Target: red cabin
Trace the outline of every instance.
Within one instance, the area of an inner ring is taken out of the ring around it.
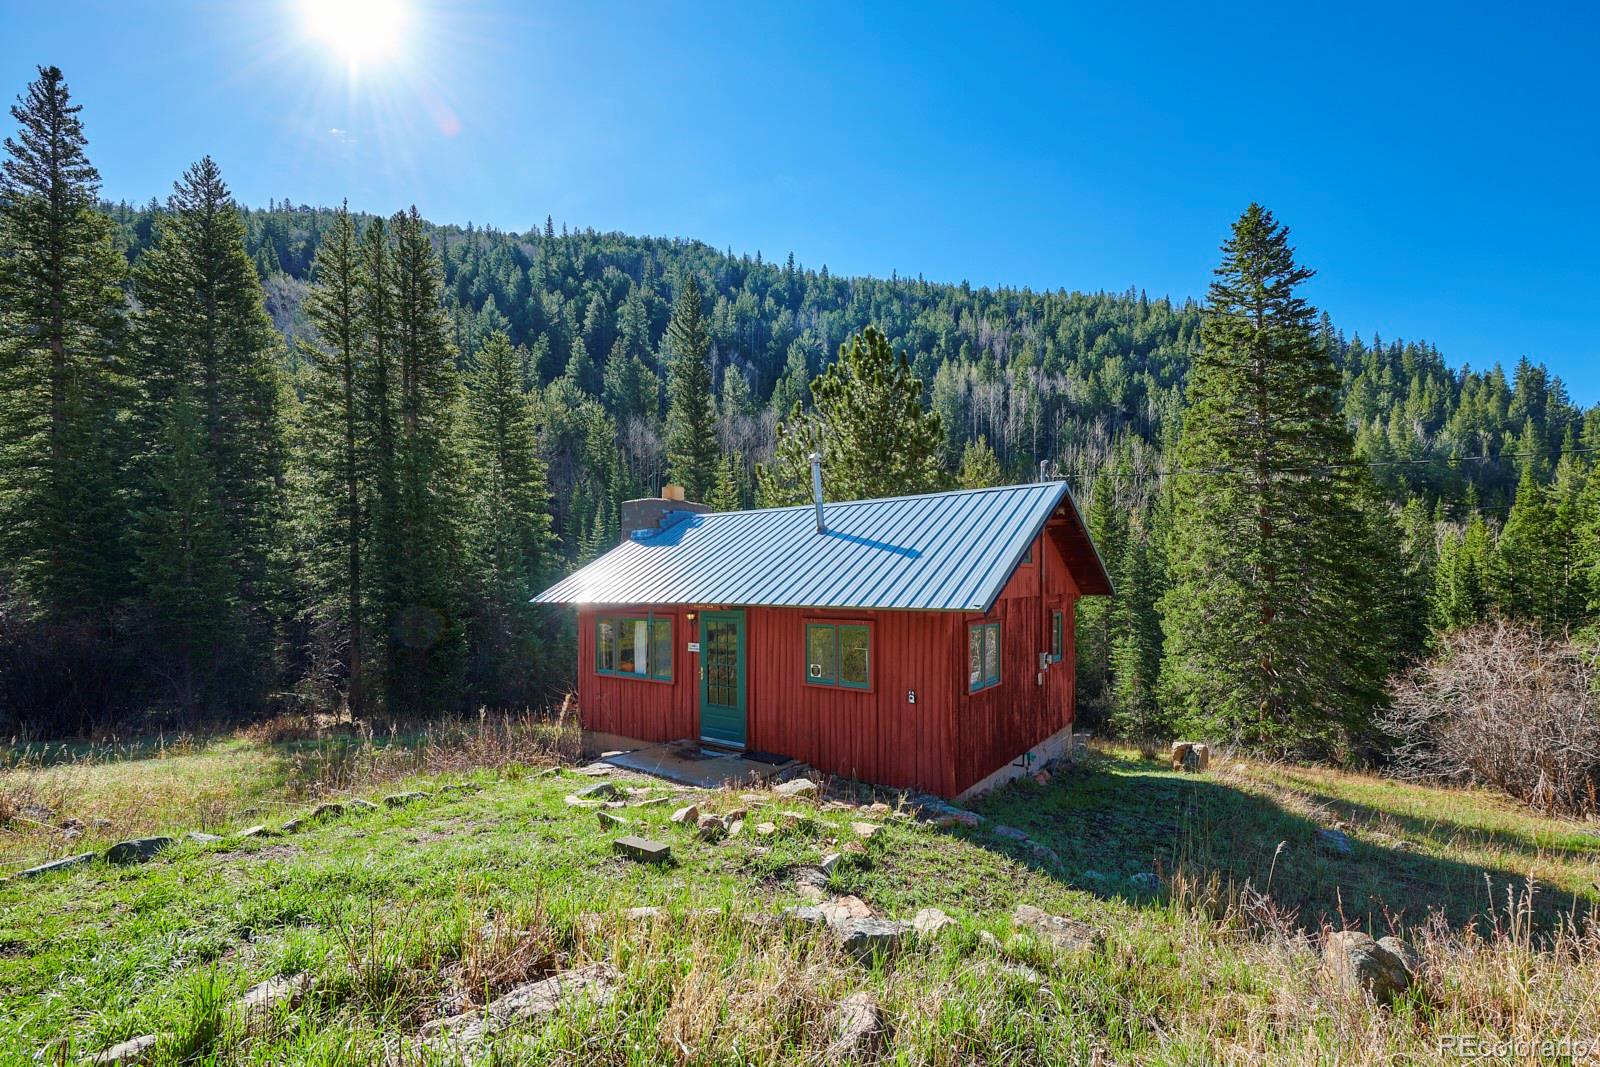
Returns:
[[[990,788],[1069,748],[1074,712],[1074,604],[1080,595],[1109,595],[1111,585],[1065,482],[1050,483],[713,514],[669,486],[663,498],[626,502],[623,511],[625,542],[535,598],[539,602],[579,607],[579,707],[582,726],[602,748],[697,738],[706,746],[796,758],[828,773],[955,798]]]

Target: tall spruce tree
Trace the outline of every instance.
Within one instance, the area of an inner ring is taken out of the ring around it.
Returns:
[[[392,712],[416,714],[458,707],[466,649],[462,597],[465,568],[462,522],[465,503],[459,421],[462,400],[450,322],[441,304],[442,268],[416,207],[393,217],[392,285],[394,377],[390,387],[394,423],[395,521],[388,533],[396,539],[388,551],[395,563],[387,606],[390,639],[386,682],[388,706]]]
[[[1551,623],[1559,622],[1565,589],[1564,546],[1556,525],[1556,510],[1549,501],[1546,488],[1539,482],[1537,463],[1529,460],[1524,462],[1514,502],[1495,546],[1490,570],[1491,590],[1495,602],[1506,614]]]
[[[215,479],[223,530],[213,547],[223,553],[235,577],[250,632],[232,645],[245,650],[232,676],[243,700],[258,696],[271,668],[273,616],[282,605],[277,562],[281,557],[282,496],[287,439],[283,427],[284,385],[278,363],[281,339],[266,312],[261,288],[245,244],[245,226],[215,163],[207,156],[184,173],[158,222],[154,244],[139,261],[133,277],[140,307],[135,317],[135,357],[140,390],[134,423],[143,440],[155,440],[181,390],[188,390],[199,412],[205,462]],[[147,584],[152,560],[143,556]]]
[[[775,458],[759,472],[761,498],[766,506],[802,503],[811,498],[810,453],[819,451],[825,459],[825,490],[831,499],[859,499],[936,491],[949,482],[941,461],[944,432],[939,416],[923,407],[923,383],[912,370],[904,353],[895,353],[886,337],[871,325],[840,347],[839,358],[811,383],[812,410],[806,413],[797,405],[779,428]]]
[[[1163,601],[1166,643],[1162,686],[1175,708],[1192,728],[1275,751],[1328,751],[1369,724],[1388,664],[1373,642],[1368,529],[1360,505],[1363,473],[1352,462],[1352,441],[1338,410],[1339,372],[1312,337],[1313,311],[1296,291],[1313,273],[1295,263],[1286,228],[1254,203],[1234,224],[1209,294],[1178,447],[1169,558],[1173,585]]]
[[[519,358],[505,333],[492,333],[479,352],[469,400],[469,449],[474,497],[472,543],[479,580],[472,635],[472,654],[482,700],[502,706],[531,704],[538,696],[535,686],[553,665],[542,661],[541,614],[528,603],[550,571],[552,550],[549,491],[545,466],[540,457],[532,408],[520,385]]]
[[[669,350],[668,369],[667,460],[669,477],[684,488],[691,499],[703,501],[715,485],[719,455],[710,353],[711,340],[703,317],[703,299],[698,282],[692,274],[685,279],[667,328],[666,339]]]
[[[342,678],[328,678],[335,690],[342,681],[346,705],[353,717],[365,712],[365,591],[363,565],[367,532],[367,486],[364,452],[369,435],[363,400],[364,355],[361,248],[348,207],[342,207],[318,249],[313,286],[304,305],[316,339],[302,343],[302,398],[295,432],[295,521],[306,610],[319,644],[342,668]]]
[[[1148,535],[1144,530],[1130,530],[1124,541],[1122,558],[1118,567],[1118,594],[1110,602],[1112,636],[1109,655],[1112,680],[1113,723],[1119,735],[1153,751],[1168,739],[1169,725],[1157,693],[1162,645],[1157,604],[1162,586]]]
[[[117,412],[124,403],[122,257],[113,245],[111,222],[96,211],[100,175],[87,158],[79,105],[73,104],[60,69],[45,66],[10,111],[19,126],[15,136],[6,138],[0,170],[0,581],[26,612],[54,622],[101,619],[125,589],[128,546],[123,537],[125,439]]]
[[[186,717],[194,717],[203,703],[225,702],[239,694],[227,675],[239,663],[245,630],[218,481],[211,466],[210,449],[203,418],[188,382],[179,382],[167,408],[156,446],[148,457],[148,500],[139,522],[139,574],[151,616],[151,630],[169,664],[173,700]]]

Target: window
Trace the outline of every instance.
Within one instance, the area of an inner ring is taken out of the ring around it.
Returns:
[[[1063,655],[1064,629],[1064,613],[1060,610],[1053,610],[1051,614],[1051,641],[1050,662],[1061,662]]]
[[[596,671],[602,674],[667,681],[672,681],[672,617],[651,615],[603,617],[596,619],[595,639]]]
[[[807,623],[806,628],[806,680],[808,684],[837,686],[858,689],[870,689],[871,645],[871,627],[863,623]]]
[[[998,685],[1000,680],[1000,622],[974,624],[969,629],[969,692],[975,692]]]

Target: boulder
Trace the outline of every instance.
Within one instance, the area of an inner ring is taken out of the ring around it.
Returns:
[[[1018,925],[1030,928],[1041,934],[1056,948],[1069,951],[1093,951],[1101,945],[1103,938],[1094,928],[1080,920],[1064,916],[1051,915],[1032,905],[1018,904],[1013,911],[1013,919]]]
[[[173,839],[166,837],[149,837],[124,841],[111,846],[106,853],[106,860],[116,864],[123,865],[147,862],[160,852],[173,844]]]
[[[1329,855],[1344,857],[1352,855],[1353,851],[1353,843],[1347,834],[1341,830],[1324,828],[1317,831],[1315,842],[1318,850]]]
[[[670,821],[675,824],[686,825],[697,824],[699,816],[698,806],[694,804],[690,804],[675,811],[670,817]]]
[[[876,955],[890,954],[898,948],[906,934],[912,930],[912,923],[875,917],[861,917],[830,924],[839,947],[859,960],[865,961]]]
[[[1178,741],[1172,743],[1170,755],[1172,771],[1203,772],[1209,768],[1209,744],[1200,742]]]
[[[97,853],[84,853],[48,862],[19,872],[15,877],[22,879],[35,878],[91,863],[96,857]]]
[[[938,908],[926,908],[917,912],[912,921],[912,927],[919,936],[929,936],[937,934],[946,928],[955,924],[955,920]]]
[[[836,1006],[834,1036],[823,1056],[823,1063],[859,1062],[870,1057],[879,1044],[883,1029],[881,1011],[870,993],[866,991],[859,991],[847,997]]]
[[[614,840],[613,845],[617,853],[640,862],[663,863],[670,861],[671,857],[670,846],[664,843],[633,836],[625,836]]]
[[[818,787],[815,782],[807,778],[801,777],[777,785],[773,790],[775,794],[787,797],[803,797],[816,795]]]
[[[110,1067],[110,1065],[140,1065],[153,1062],[163,1035],[144,1035],[117,1044],[92,1057],[88,1062],[99,1067]]]
[[[306,972],[288,976],[275,976],[252,987],[230,1005],[229,1012],[247,1033],[256,1033],[269,1021],[275,1009],[293,1010],[314,983],[314,977]]]
[[[1344,930],[1329,933],[1324,941],[1322,960],[1324,970],[1335,986],[1348,991],[1362,991],[1380,1003],[1386,1003],[1407,990],[1413,982],[1416,957],[1410,947],[1394,938],[1386,937],[1380,943],[1362,931]]]

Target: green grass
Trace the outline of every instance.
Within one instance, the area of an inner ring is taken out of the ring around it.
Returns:
[[[868,988],[891,1026],[884,1056],[895,1063],[1385,1061],[1395,1055],[1425,1058],[1438,1033],[1593,1032],[1600,1002],[1597,942],[1562,919],[1600,899],[1600,840],[1588,827],[1538,818],[1487,795],[1416,787],[1307,768],[1253,766],[1179,777],[1118,753],[1097,757],[1046,786],[1017,785],[979,807],[990,820],[978,830],[886,819],[864,855],[848,855],[832,882],[887,915],[909,919],[920,907],[942,907],[959,927],[867,968],[837,953],[825,935],[752,924],[743,918],[803,902],[792,872],[852,839],[856,809],[813,805],[815,832],[712,843],[668,822],[673,804],[623,809],[633,831],[672,842],[675,862],[663,868],[618,858],[592,810],[567,806],[565,794],[592,781],[571,772],[542,775],[516,763],[469,776],[478,791],[359,813],[284,838],[182,845],[139,867],[102,863],[34,882],[0,883],[0,1062],[22,1063],[53,1042],[62,1063],[138,1034],[171,1033],[160,1062],[371,1064],[387,1035],[413,1032],[463,980],[477,1000],[517,981],[597,959],[623,973],[610,1005],[582,1004],[508,1047],[500,1062],[783,1064],[815,1058],[831,1037],[833,1003]],[[115,812],[120,830],[171,831],[278,821],[325,788],[326,768],[310,770],[294,749],[237,740],[144,759],[0,772],[0,784],[56,798],[70,815]],[[1430,982],[1392,1010],[1324,989],[1307,934],[1329,918],[1386,932],[1392,921],[1408,928],[1429,962]],[[231,1030],[222,1007],[255,981],[308,970],[319,978],[315,993],[260,1034]],[[1084,955],[1058,955],[1008,918],[1018,901],[1094,924],[1104,948]],[[69,846],[25,829],[0,836],[11,868]],[[1321,857],[1311,844],[1316,828],[1342,819],[1356,842],[1355,855]],[[1531,873],[1544,889],[1528,913],[1505,914],[1505,889]],[[1061,864],[1048,863],[992,831],[1009,823],[1049,846]],[[1271,908],[1224,907],[1245,882],[1265,890]],[[672,916],[661,922],[622,922],[623,908],[659,904]],[[732,791],[701,798],[702,809],[750,807]],[[370,796],[440,781],[425,776],[356,791]],[[1135,885],[1140,872],[1161,872],[1159,891]],[[1415,846],[1401,852],[1373,834],[1389,833]],[[981,930],[1007,944],[1003,956],[984,946]]]

